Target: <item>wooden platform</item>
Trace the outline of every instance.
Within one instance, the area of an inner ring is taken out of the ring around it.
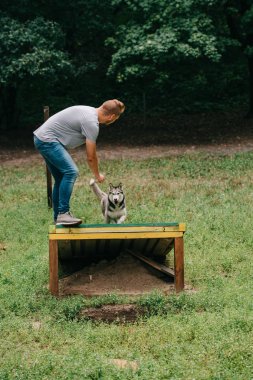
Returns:
[[[49,287],[51,294],[57,296],[59,295],[59,262],[64,271],[71,268],[74,270],[86,265],[92,262],[98,262],[103,259],[112,259],[124,251],[138,258],[154,268],[174,277],[175,290],[178,292],[184,290],[184,250],[183,237],[185,230],[185,224],[181,223],[157,223],[153,224],[129,224],[113,225],[109,224],[89,225],[83,224],[76,227],[50,226],[49,233],[49,270],[50,274]],[[174,270],[170,269],[158,263],[173,249],[174,251]]]

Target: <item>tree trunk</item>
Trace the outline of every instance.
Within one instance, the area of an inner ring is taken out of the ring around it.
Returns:
[[[1,122],[1,127],[5,129],[16,129],[18,128],[18,124],[19,114],[17,107],[17,88],[13,86],[14,87],[9,87],[3,88],[1,96],[2,103]]]
[[[253,56],[252,56],[248,58],[249,77],[249,110],[247,116],[247,117],[252,118],[253,118]]]
[[[146,93],[144,90],[142,96],[143,94],[143,121],[144,129],[146,129]]]

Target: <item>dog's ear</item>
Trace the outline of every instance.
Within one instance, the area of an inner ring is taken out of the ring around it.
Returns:
[[[121,184],[123,183],[119,183],[118,188],[122,190],[123,185]]]
[[[114,186],[113,187],[112,183],[109,183],[109,190],[112,190]]]

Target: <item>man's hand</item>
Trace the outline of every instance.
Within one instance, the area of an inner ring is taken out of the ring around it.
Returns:
[[[105,180],[105,176],[101,174],[100,173],[98,177],[96,177],[96,178],[99,183],[103,182]]]

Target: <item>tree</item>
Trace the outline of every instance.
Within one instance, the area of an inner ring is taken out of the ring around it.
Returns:
[[[218,41],[215,35],[215,26],[210,17],[206,13],[206,7],[197,7],[194,1],[188,0],[169,2],[165,0],[143,1],[139,2],[134,0],[115,0],[114,2],[119,8],[120,20],[115,37],[107,39],[107,44],[113,45],[114,51],[108,73],[115,76],[118,82],[129,82],[133,81],[145,92],[151,84],[152,89],[166,86],[169,82],[172,89],[175,84],[175,73],[180,79],[180,73],[177,68],[179,66],[185,71],[185,75],[194,75],[197,67],[209,61],[216,62],[220,60],[224,41]],[[120,23],[124,13],[126,21]]]
[[[253,117],[253,4],[251,0],[224,0],[223,6],[225,11],[226,19],[231,38],[235,41],[237,41],[246,58],[248,63],[249,77],[249,111],[248,116]]]
[[[0,27],[1,31],[0,38],[0,53],[1,57],[0,70],[0,76],[1,126],[7,128],[14,128],[18,126],[19,115],[19,111],[17,107],[17,101],[20,89],[28,82],[41,78],[48,79],[53,83],[61,78],[65,78],[72,69],[72,65],[67,54],[62,49],[64,39],[61,30],[57,24],[52,22],[47,21],[42,18],[36,18],[33,20],[22,23],[12,18],[6,16],[2,13],[0,16]]]
[[[227,106],[230,100],[238,102],[244,101],[248,76],[250,76],[251,92],[250,108],[253,109],[252,18],[252,0],[112,0],[105,2],[98,0],[75,0],[68,2],[57,0],[48,3],[43,0],[18,0],[14,2],[2,0],[0,6],[0,52],[1,56],[0,71],[0,110],[1,124],[11,128],[18,125],[19,107],[23,110],[22,121],[31,124],[37,123],[42,104],[47,101],[53,112],[74,103],[91,104],[98,104],[107,97],[121,97],[127,104],[129,109],[139,112],[141,103],[144,109],[152,109],[152,112],[170,112],[174,109],[178,112],[202,110]],[[247,73],[247,61],[249,69]]]
[[[118,95],[114,93],[115,81],[106,76],[107,69],[111,58],[111,49],[104,44],[104,40],[110,35],[114,34],[113,17],[114,8],[110,1],[105,2],[98,0],[73,0],[69,2],[58,0],[51,2],[46,2],[43,0],[18,0],[13,3],[7,0],[2,0],[0,6],[10,17],[18,20],[22,23],[32,20],[39,15],[45,20],[49,20],[55,22],[60,26],[65,38],[63,49],[71,59],[74,69],[67,81],[61,83],[55,92],[57,94],[65,93],[65,97],[69,97],[69,104],[71,99],[75,102],[79,102],[89,104],[95,104],[101,102],[106,97]],[[60,107],[61,99],[58,99],[57,102]]]
[[[218,80],[214,83],[209,83],[208,75],[214,70],[218,79],[223,74],[222,69],[228,57],[239,55],[239,59],[242,60],[239,50],[241,46],[239,39],[232,38],[228,26],[226,16],[231,10],[227,3],[237,4],[241,2],[231,0],[221,2],[217,0],[177,0],[170,2],[163,0],[145,0],[140,2],[136,0],[114,0],[114,4],[118,7],[119,23],[115,36],[107,39],[107,44],[111,45],[114,49],[110,66],[107,73],[114,76],[118,82],[135,82],[144,92],[147,87],[151,87],[151,91],[160,88],[172,90],[169,96],[174,97],[176,88],[180,82],[182,93],[187,90],[186,85],[198,88],[198,84],[205,86],[207,93],[210,86],[219,88]],[[251,40],[247,30],[251,17],[252,5],[240,21],[242,28],[242,35],[247,35],[247,41]],[[238,59],[233,59],[232,66],[236,62],[238,68]],[[193,79],[193,85],[189,84],[189,78]],[[248,43],[246,50],[250,51]],[[186,86],[181,86],[183,81]]]

